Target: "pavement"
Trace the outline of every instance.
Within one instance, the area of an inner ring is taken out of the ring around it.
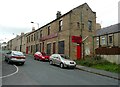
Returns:
[[[86,71],[92,73],[99,75],[105,76],[108,77],[115,79],[120,80],[120,74],[106,71],[105,70],[101,70],[97,69],[84,66],[78,65],[75,67],[80,70]]]

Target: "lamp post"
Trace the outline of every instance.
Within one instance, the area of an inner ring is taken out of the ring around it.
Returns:
[[[39,27],[39,23],[36,23],[38,25],[38,29]],[[31,23],[35,23],[32,20]]]
[[[35,35],[35,41],[34,52],[37,51],[37,48],[36,39],[37,41],[36,36],[36,32]],[[36,23],[38,26],[38,30],[39,28],[39,23]],[[31,23],[35,23],[36,22],[31,21]]]

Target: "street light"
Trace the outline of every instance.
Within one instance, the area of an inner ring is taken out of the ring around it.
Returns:
[[[38,25],[38,29],[39,27],[39,23],[36,23]],[[31,23],[35,23],[32,20]]]

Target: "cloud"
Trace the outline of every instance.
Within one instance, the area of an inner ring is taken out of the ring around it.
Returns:
[[[37,29],[37,26],[30,23],[32,21],[39,23],[40,27],[45,25],[46,24],[50,22],[56,18],[56,13],[57,11],[61,11],[62,14],[66,13],[72,9],[86,2],[90,7],[92,10],[96,12],[97,16],[97,22],[102,23],[102,27],[106,27],[116,23],[118,22],[118,1],[120,0],[1,0],[0,5],[0,12],[1,10],[0,18],[0,35],[4,36],[3,35],[3,34],[9,37],[6,38],[9,38],[12,33],[19,34],[22,32],[30,32],[32,27],[32,26],[36,26]]]

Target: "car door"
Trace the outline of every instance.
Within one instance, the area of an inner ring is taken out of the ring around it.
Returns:
[[[55,62],[58,66],[60,63],[60,57],[61,56],[57,55],[55,57]]]
[[[56,55],[54,53],[51,58],[52,61],[55,65],[56,63]]]

